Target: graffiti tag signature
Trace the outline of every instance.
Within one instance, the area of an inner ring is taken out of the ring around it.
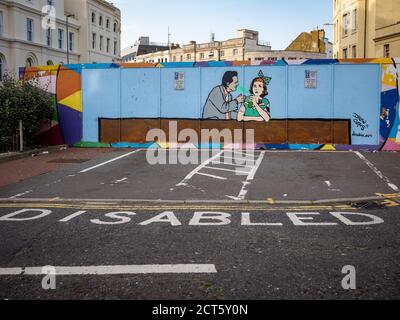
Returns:
[[[353,116],[353,121],[357,127],[361,129],[363,131],[369,127],[369,126],[366,120],[359,115],[360,114],[354,113]]]

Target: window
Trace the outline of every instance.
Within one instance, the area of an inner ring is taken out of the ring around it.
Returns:
[[[99,16],[99,26],[102,26],[103,24],[103,17],[101,16]]]
[[[238,49],[233,49],[233,53],[234,57],[236,55],[238,55]]]
[[[73,46],[74,38],[74,33],[70,32],[69,35],[69,51],[73,51],[74,50]]]
[[[104,36],[100,35],[100,39],[99,43],[100,47],[100,51],[104,50],[103,49],[103,37]]]
[[[223,57],[225,56],[225,54],[224,50],[221,50],[220,52],[220,56]]]
[[[183,59],[183,55],[180,56],[180,60],[182,63]]]
[[[106,49],[107,53],[111,52],[110,51],[110,40],[111,39],[107,38]]]
[[[96,49],[96,33],[93,33],[92,36],[92,49]]]
[[[177,59],[176,56],[173,56],[173,62],[176,62]]]
[[[354,46],[352,46],[352,58],[355,58],[353,59],[357,58],[357,48],[354,44]]]
[[[118,51],[117,47],[118,45],[117,41],[114,41],[114,55],[117,55],[118,53]]]
[[[114,24],[113,31],[116,32],[117,32],[117,22],[114,22]]]
[[[108,18],[106,21],[106,28],[109,29],[110,27],[110,21]]]
[[[343,59],[347,59],[348,57],[348,51],[346,47],[344,50],[343,48]]]
[[[27,57],[26,63],[26,67],[30,67],[34,66],[34,62],[32,58],[30,56],[28,59]]]
[[[357,29],[357,9],[354,9],[352,12],[352,30],[354,33]]]
[[[46,64],[49,66],[54,65],[53,61],[52,60],[48,60]]]
[[[60,29],[58,29],[58,47],[59,49],[63,49],[64,37],[64,30]]]
[[[46,31],[46,43],[48,47],[51,47],[52,43],[52,32],[51,28],[48,28]]]
[[[200,59],[204,59],[205,58],[205,54],[204,53],[200,53]]]
[[[347,36],[348,34],[349,15],[347,14],[346,13],[343,17],[343,36]]]
[[[3,17],[3,13],[4,12],[0,11],[0,36],[3,36],[3,27],[4,29],[3,24],[4,26]]]
[[[385,58],[389,58],[390,56],[390,46],[389,44],[385,44],[384,47],[384,56]]]
[[[96,15],[93,11],[92,13],[92,23],[95,23],[96,19]]]
[[[27,18],[27,41],[33,41],[33,20],[29,18]]]
[[[187,60],[191,60],[191,54],[187,54],[186,59]]]

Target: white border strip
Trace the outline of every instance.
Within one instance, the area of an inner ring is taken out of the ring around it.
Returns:
[[[95,166],[85,169],[79,172],[80,173],[85,173],[100,167],[113,162],[129,156],[133,154],[137,153],[143,150],[144,149],[139,149],[134,151],[120,156],[107,161],[99,164]]]
[[[356,150],[355,154],[366,163],[369,168],[381,179],[393,190],[396,192],[399,192],[400,190],[395,184],[391,183],[391,182],[388,177],[384,176],[382,172],[371,162],[364,156],[359,152],[357,151]]]
[[[66,276],[77,275],[116,275],[139,274],[184,274],[207,273],[217,273],[215,265],[201,264],[178,264],[176,265],[126,265],[104,266],[94,266],[72,267],[65,267],[61,266],[57,267],[53,267],[55,271],[55,275],[62,275]],[[26,268],[8,268],[0,269],[0,276],[23,275],[38,276],[47,274],[44,269],[48,270],[48,267],[44,268],[40,267],[30,267]]]

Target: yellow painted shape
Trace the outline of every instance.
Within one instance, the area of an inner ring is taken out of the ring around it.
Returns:
[[[373,59],[370,63],[386,64],[393,64],[393,60],[390,58],[375,58],[377,59]]]
[[[391,65],[382,65],[382,84],[396,88],[397,84],[397,78],[396,80],[397,73],[395,68]]]
[[[387,207],[395,207],[400,206],[400,204],[394,201],[390,200],[386,200],[381,203]]]
[[[59,103],[69,107],[79,112],[82,112],[82,91],[78,91],[73,94],[58,102]]]
[[[323,151],[336,151],[336,149],[333,145],[329,144],[325,144],[327,145],[323,145],[325,146],[320,149]]]
[[[158,146],[159,144],[160,148],[165,149],[169,149],[170,147],[170,143],[166,142],[160,143],[162,142],[158,142]]]

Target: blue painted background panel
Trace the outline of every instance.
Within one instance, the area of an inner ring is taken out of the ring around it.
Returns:
[[[359,145],[379,145],[379,127],[380,105],[380,89],[381,85],[380,72],[380,65],[369,64],[371,65],[335,65],[334,88],[334,118],[352,119],[352,144]],[[366,128],[361,125],[365,120]]]
[[[121,104],[121,118],[156,118],[160,117],[160,69],[146,68],[141,68],[139,69],[121,69]]]
[[[200,98],[200,68],[188,68],[184,69],[180,68],[176,69],[167,69],[162,69],[161,78],[161,100],[162,102],[161,117],[166,118],[180,118],[197,119],[201,117]],[[185,81],[184,90],[175,90],[174,82],[175,72],[184,73]]]
[[[99,117],[104,118],[120,118],[121,114],[120,105],[120,69],[82,69],[82,76],[83,122],[83,141],[88,141],[95,142],[99,141],[99,128],[98,121]]]
[[[313,119],[322,118],[331,119],[332,115],[332,68],[330,65],[306,66],[300,65],[298,66],[290,66],[288,74],[288,118],[298,119],[299,118]],[[305,74],[306,70],[317,71],[317,88],[313,89],[305,88]]]

